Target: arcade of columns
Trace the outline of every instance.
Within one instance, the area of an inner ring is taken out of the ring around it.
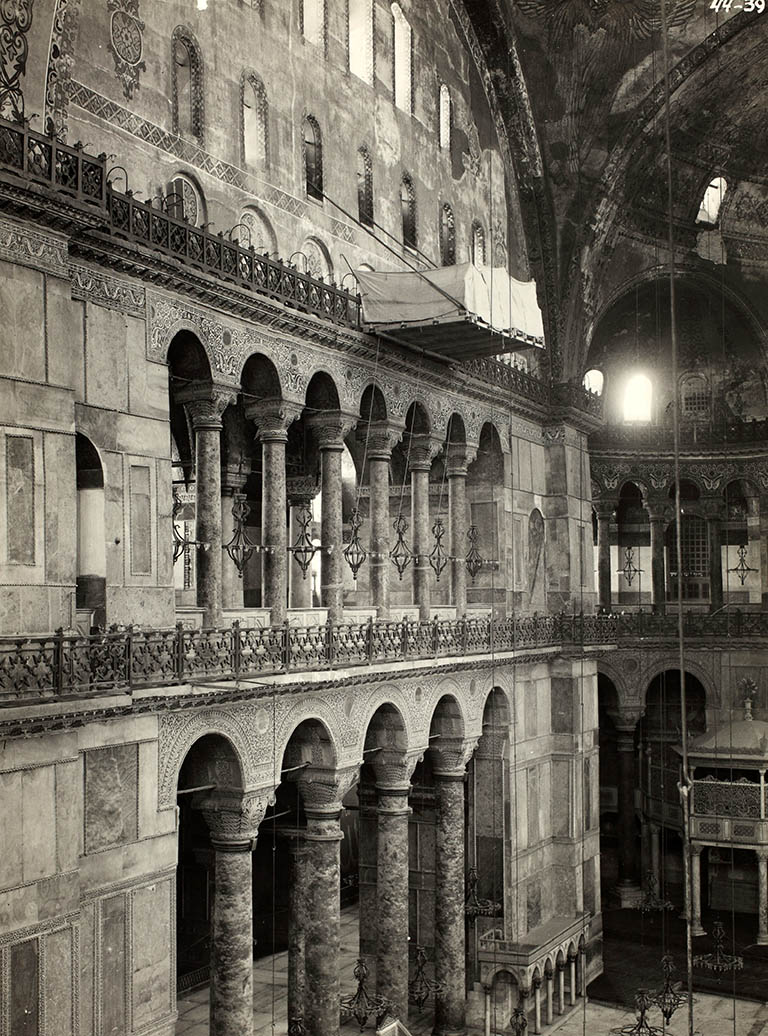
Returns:
[[[197,508],[197,540],[211,545],[208,550],[198,552],[197,597],[207,628],[222,625],[222,608],[242,606],[242,586],[220,547],[232,536],[232,503],[246,481],[240,473],[225,472],[226,483],[222,486],[221,447],[222,416],[227,406],[235,402],[236,392],[231,386],[221,387],[202,384],[185,387],[175,398],[184,405],[194,431]],[[289,597],[288,532],[286,517],[290,503],[293,528],[301,505],[315,495],[306,478],[286,478],[286,449],[289,425],[301,415],[302,406],[276,397],[245,406],[246,417],[256,425],[256,437],[262,448],[263,568],[264,606],[269,608],[272,626],[285,623]],[[411,496],[413,571],[413,600],[423,621],[430,618],[430,568],[426,560],[432,547],[429,507],[429,472],[433,460],[445,444],[447,464],[450,569],[452,602],[459,617],[467,611],[465,562],[467,528],[467,468],[476,455],[477,444],[445,442],[429,434],[412,434],[408,454]],[[342,456],[345,438],[361,419],[356,415],[338,410],[314,413],[305,420],[319,447],[321,476],[321,602],[332,622],[343,619]],[[389,618],[389,561],[386,555],[390,547],[389,468],[393,449],[405,433],[405,425],[376,420],[365,425],[370,497],[370,601],[381,619]],[[310,607],[311,586],[305,579],[291,579],[291,607]]]

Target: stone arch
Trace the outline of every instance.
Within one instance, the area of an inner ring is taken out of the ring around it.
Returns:
[[[339,756],[339,748],[335,742],[329,724],[315,716],[308,716],[293,725],[288,737],[282,747],[282,751],[276,752],[276,758],[282,759],[283,769],[296,767],[306,763],[312,768],[329,769],[337,767]]]
[[[435,747],[439,750],[441,739],[463,739],[466,732],[467,722],[460,703],[460,698],[449,692],[442,692],[437,699],[431,713],[429,726],[430,737],[436,741]]]
[[[679,656],[671,650],[651,661],[642,672],[640,679],[640,698],[645,709],[647,693],[654,678],[667,671],[679,671]],[[694,659],[686,656],[685,663],[685,672],[695,677],[705,690],[707,709],[720,707],[720,696],[712,675],[700,664]]]
[[[601,675],[610,680],[616,690],[617,704],[621,704],[624,699],[635,699],[635,694],[629,689],[625,671],[618,668],[604,658],[600,658],[597,665],[598,673],[598,677]]]
[[[315,279],[329,283],[333,282],[334,269],[332,257],[328,248],[323,241],[316,236],[310,235],[303,242],[300,250],[306,257],[306,268],[304,272]]]
[[[416,396],[415,391],[408,400],[405,423],[406,433],[415,435],[432,433],[433,424],[430,406],[426,400]]]
[[[200,787],[206,784],[215,784],[215,791],[234,792],[244,790],[244,776],[242,764],[235,746],[227,736],[217,732],[210,732],[200,736],[189,746],[183,758],[177,774],[177,783],[186,787]]]
[[[646,500],[649,492],[649,487],[645,481],[645,480],[632,476],[621,479],[617,487],[616,494],[616,499],[618,500],[625,486],[634,485],[639,491],[644,501]]]
[[[421,741],[417,737],[417,725],[414,719],[412,702],[401,689],[395,686],[374,689],[364,701],[355,707],[350,717],[354,727],[359,732],[356,746],[362,754],[365,743],[366,733],[373,717],[382,707],[388,707],[396,712],[401,717],[406,737],[406,747],[409,752],[425,747],[426,736]]]
[[[512,704],[509,693],[497,683],[493,683],[485,696],[482,710],[483,728],[486,724],[486,718],[494,727],[511,724]]]
[[[364,389],[360,398],[359,412],[364,423],[380,421],[386,421],[388,417],[386,398],[380,386],[372,381]]]
[[[343,392],[333,374],[327,369],[323,367],[317,367],[312,371],[305,393],[305,405],[309,410],[326,411],[337,411],[342,407],[340,402]]]
[[[241,388],[246,406],[261,399],[273,399],[282,397],[283,391],[279,371],[272,358],[263,353],[251,353],[244,362],[240,375]]]
[[[333,751],[333,765],[337,765],[343,753],[345,742],[353,739],[346,739],[339,727],[339,713],[325,699],[311,698],[294,705],[286,710],[276,723],[274,737],[276,765],[281,760],[294,732],[304,723],[317,723],[327,732],[328,739]]]

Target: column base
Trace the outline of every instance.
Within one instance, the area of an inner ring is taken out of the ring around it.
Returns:
[[[700,922],[694,922],[691,927],[691,936],[694,938],[705,936],[707,933],[703,927]]]
[[[757,935],[756,944],[759,945],[768,945],[768,932],[762,932]]]
[[[643,899],[643,891],[638,883],[630,881],[622,881],[616,887],[616,892],[622,909],[633,908],[639,907]]]

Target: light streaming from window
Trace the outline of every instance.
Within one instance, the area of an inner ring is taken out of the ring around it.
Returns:
[[[373,17],[372,0],[349,0],[348,17],[348,39],[349,67],[350,71],[369,84],[373,84]]]
[[[647,422],[651,421],[652,397],[652,385],[650,380],[646,375],[636,374],[630,378],[626,385],[624,397],[624,420],[628,422]]]
[[[394,97],[395,105],[411,115],[412,111],[412,33],[411,28],[398,3],[393,3],[391,7],[393,17],[394,37]]]
[[[451,98],[449,89],[446,84],[441,84],[440,88],[439,105],[439,141],[441,149],[446,150],[450,150],[451,138]]]
[[[604,380],[603,374],[600,370],[592,369],[585,374],[583,381],[584,388],[597,395],[602,395]]]
[[[708,186],[703,197],[696,220],[697,223],[716,224],[724,197],[727,190],[727,181],[722,177],[715,177]]]

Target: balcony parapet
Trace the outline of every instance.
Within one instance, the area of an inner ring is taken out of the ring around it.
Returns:
[[[708,448],[728,444],[740,444],[765,447],[768,442],[768,419],[745,421],[737,420],[714,423],[704,423],[684,421],[680,423],[680,443],[683,448],[692,448],[697,451]],[[598,453],[620,448],[628,448],[646,452],[661,449],[674,449],[674,428],[670,425],[607,423],[590,435],[590,450]]]

